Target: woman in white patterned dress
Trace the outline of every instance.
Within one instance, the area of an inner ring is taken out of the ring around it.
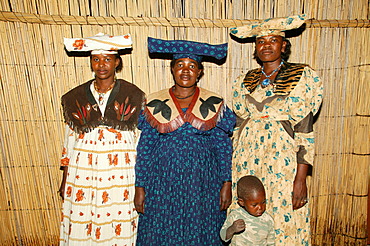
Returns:
[[[62,97],[62,102],[66,126],[64,147],[61,162],[63,177],[60,189],[60,193],[63,199],[63,208],[60,239],[60,245],[134,245],[136,240],[137,214],[133,205],[135,176],[134,171],[137,137],[135,133],[138,117],[144,98],[144,93],[136,86],[126,81],[119,79],[115,79],[115,73],[122,68],[122,60],[118,53],[113,50],[131,46],[131,39],[129,35],[112,37],[107,35],[100,35],[89,38],[83,39],[65,39],[66,50],[79,51],[91,51],[90,60],[92,69],[95,74],[95,78],[71,90]],[[105,47],[103,43],[109,43],[109,47]]]

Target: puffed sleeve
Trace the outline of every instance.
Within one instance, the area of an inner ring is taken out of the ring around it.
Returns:
[[[250,113],[246,103],[246,95],[250,94],[250,93],[244,85],[244,78],[249,75],[250,71],[246,74],[242,74],[237,77],[233,84],[232,91],[232,109],[236,116],[236,124],[234,130],[233,139],[234,147],[236,147],[239,137],[240,132],[239,129],[242,128],[243,122],[250,117]]]
[[[212,129],[212,135],[214,146],[214,152],[216,153],[218,162],[218,169],[219,177],[220,181],[227,181],[231,180],[231,171],[232,149],[232,144],[230,139],[233,129],[235,125],[235,116],[231,110],[226,106],[222,117],[220,121],[214,129]]]
[[[306,67],[303,72],[300,82],[302,86],[301,96],[304,97],[303,103],[298,107],[294,107],[293,111],[295,116],[295,121],[292,121],[294,132],[294,137],[296,144],[298,146],[297,159],[298,164],[307,164],[312,165],[314,157],[314,145],[315,141],[314,137],[313,126],[314,116],[318,111],[322,101],[323,90],[322,81],[314,70],[309,67]]]
[[[64,142],[63,147],[61,161],[61,167],[70,165],[69,164],[69,163],[72,153],[76,137],[75,134],[75,133],[66,123],[65,128]]]
[[[246,102],[245,95],[250,94],[248,90],[244,87],[244,82],[243,84],[244,79],[250,73],[240,75],[235,81],[234,81],[232,89],[233,96],[232,101],[232,108],[236,115],[241,118],[244,119],[248,118],[250,115],[250,113],[246,104]]]
[[[139,117],[138,127],[141,131],[141,132],[137,148],[137,158],[135,166],[135,173],[136,177],[135,186],[140,187],[145,187],[146,181],[151,172],[150,171],[150,161],[152,158],[152,152],[156,145],[159,138],[159,134],[157,130],[151,127],[145,118],[144,114],[142,112]]]

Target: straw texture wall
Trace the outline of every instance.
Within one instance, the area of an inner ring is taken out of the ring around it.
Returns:
[[[370,102],[368,94],[370,90],[370,45],[369,0],[344,1],[340,0],[196,0],[43,0],[0,0],[0,148],[1,152],[0,167],[0,245],[58,245],[61,200],[57,193],[61,177],[59,166],[63,137],[63,122],[60,104],[61,95],[92,77],[87,57],[68,57],[64,50],[62,38],[89,36],[102,32],[114,35],[131,33],[134,44],[132,54],[123,56],[124,68],[118,77],[131,81],[148,93],[169,87],[172,83],[168,61],[150,59],[147,52],[146,40],[148,36],[167,39],[184,39],[214,43],[229,42],[229,52],[226,62],[221,66],[205,63],[205,75],[199,85],[224,95],[230,105],[231,97],[231,84],[237,75],[257,66],[251,55],[253,51],[253,44],[241,44],[229,38],[228,27],[244,24],[251,20],[305,13],[313,20],[308,21],[306,30],[299,36],[292,39],[292,54],[290,61],[310,64],[322,77],[325,87],[325,99],[315,126],[317,134],[317,154],[311,182],[310,203],[312,214],[313,245],[366,245],[366,223],[369,175],[370,151]]]

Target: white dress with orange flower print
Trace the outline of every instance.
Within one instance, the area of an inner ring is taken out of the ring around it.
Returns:
[[[100,126],[87,133],[77,134],[67,126],[61,166],[68,165],[68,173],[65,190],[62,215],[60,245],[135,245],[137,228],[136,230],[138,216],[133,203],[135,175],[134,170],[136,155],[136,147],[137,135],[132,131],[121,131],[105,126]]]

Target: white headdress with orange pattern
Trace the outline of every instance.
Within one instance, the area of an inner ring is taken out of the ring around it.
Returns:
[[[117,54],[118,50],[130,48],[132,47],[132,41],[130,33],[125,35],[119,36],[112,36],[101,33],[99,33],[92,37],[82,38],[64,38],[64,44],[67,51],[84,52],[91,51],[91,54]]]

